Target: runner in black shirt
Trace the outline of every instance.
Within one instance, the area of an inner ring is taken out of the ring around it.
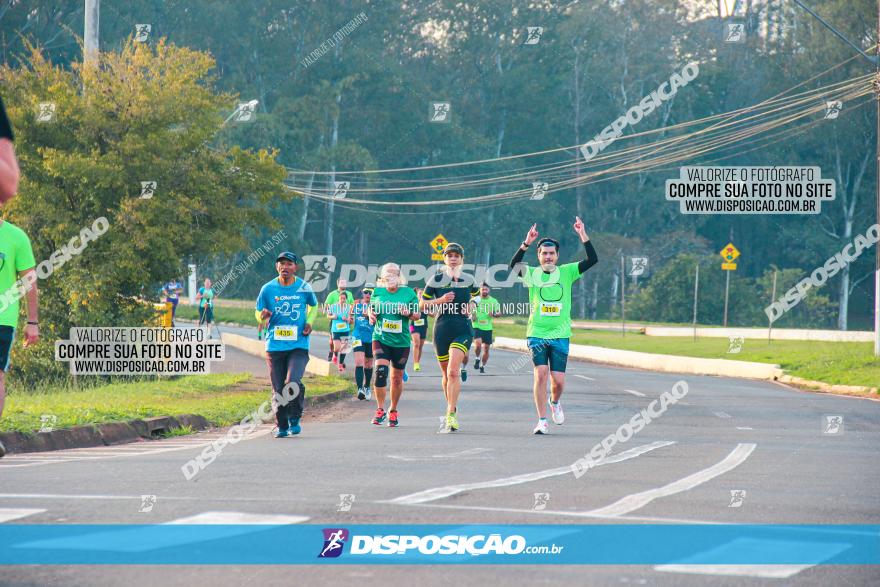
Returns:
[[[463,260],[463,248],[458,243],[449,243],[443,251],[445,269],[428,280],[422,295],[421,305],[423,309],[435,309],[436,316],[433,334],[433,345],[442,371],[442,386],[447,403],[446,417],[441,432],[447,433],[458,430],[457,411],[457,401],[460,393],[462,367],[473,339],[473,331],[470,319],[473,307],[472,299],[480,293],[472,277],[460,277]]]

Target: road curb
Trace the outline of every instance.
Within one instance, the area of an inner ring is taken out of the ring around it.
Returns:
[[[9,454],[15,454],[37,452],[48,452],[67,449],[86,448],[124,444],[145,440],[155,439],[158,435],[188,426],[194,430],[205,430],[213,426],[204,416],[196,414],[181,414],[174,416],[163,416],[119,422],[75,426],[70,428],[28,434],[21,432],[0,433],[0,438]],[[351,393],[342,390],[306,398],[306,408],[319,406],[354,397]]]
[[[265,341],[249,338],[245,336],[233,333],[221,332],[221,339],[223,343],[237,349],[257,357],[265,358],[266,354],[265,347]],[[350,378],[352,377],[350,371],[341,374],[337,372],[335,365],[328,361],[310,354],[309,362],[306,367],[306,372],[313,375],[324,376],[335,375]],[[321,335],[322,333],[313,332],[313,334]]]
[[[782,376],[783,372],[780,365],[722,359],[711,359],[639,352],[576,344],[570,344],[569,357],[598,363],[635,368],[658,372],[721,376],[774,381]],[[493,346],[502,349],[529,352],[525,340],[502,337],[497,337]]]
[[[203,416],[195,414],[183,414],[176,416],[169,416],[130,420],[126,422],[113,422],[76,426],[66,429],[38,432],[31,434],[19,432],[0,433],[0,439],[10,454],[17,453],[40,452],[78,448],[84,448],[122,444],[153,438],[158,434],[190,425],[194,431],[209,428],[210,424]]]
[[[880,388],[863,386],[833,384],[829,384],[824,382],[805,379],[788,375],[784,375],[779,378],[779,382],[815,391],[839,394],[877,394]]]

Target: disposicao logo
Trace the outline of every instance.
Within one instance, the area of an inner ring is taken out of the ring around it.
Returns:
[[[338,557],[342,554],[344,545],[349,536],[349,530],[342,528],[331,528],[327,529],[323,529],[324,541],[323,547],[317,558],[334,558]]]

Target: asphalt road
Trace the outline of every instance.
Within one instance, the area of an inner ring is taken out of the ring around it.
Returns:
[[[371,426],[374,403],[351,400],[309,411],[299,438],[272,439],[268,425],[252,438],[227,447],[219,458],[190,482],[183,477],[180,467],[223,431],[125,446],[12,456],[0,460],[0,533],[3,523],[163,523],[218,511],[235,513],[242,520],[261,520],[247,516],[291,516],[282,521],[330,524],[499,524],[679,523],[880,524],[880,469],[876,452],[880,442],[880,402],[804,392],[774,384],[724,378],[659,374],[571,361],[564,400],[566,422],[544,437],[530,434],[535,423],[529,362],[517,353],[493,350],[486,375],[471,372],[462,392],[459,433],[436,434],[444,408],[438,370],[431,345],[426,345],[422,373],[410,373],[400,408],[400,428]],[[91,585],[150,584],[188,585],[196,581],[218,584],[374,584],[401,583],[475,585],[497,584],[648,585],[875,585],[880,583],[880,569],[866,566],[713,567],[665,568],[650,566],[350,566],[339,567],[291,566],[251,567],[109,566],[5,567],[0,575],[1,585]],[[688,383],[688,395],[632,438],[614,449],[615,459],[576,480],[567,467],[681,379]],[[265,364],[259,359],[228,348],[228,360],[217,369],[265,374]],[[315,336],[312,354],[326,357],[327,338]],[[842,416],[843,428],[827,433],[828,416]],[[340,511],[340,494],[353,495],[350,511]],[[144,511],[142,495],[157,496],[151,511]]]

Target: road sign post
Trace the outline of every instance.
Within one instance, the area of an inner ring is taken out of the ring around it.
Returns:
[[[737,266],[733,261],[739,257],[740,253],[732,243],[728,243],[719,253],[726,262],[722,262],[722,270],[727,272],[726,278],[724,307],[723,326],[727,328],[728,318],[728,306],[729,294],[730,272],[736,270]]]
[[[726,329],[728,321],[728,306],[729,292],[730,276],[730,272],[728,269],[726,272],[725,299],[724,302],[724,308],[723,325]]]
[[[438,235],[429,243],[432,249],[431,260],[438,261],[442,261],[443,257],[442,253],[448,243],[447,239],[443,235],[438,233]]]
[[[776,300],[777,278],[777,271],[778,270],[774,269],[773,282],[771,299],[771,303]],[[773,320],[768,318],[768,344],[770,344],[772,337],[772,326]]]

